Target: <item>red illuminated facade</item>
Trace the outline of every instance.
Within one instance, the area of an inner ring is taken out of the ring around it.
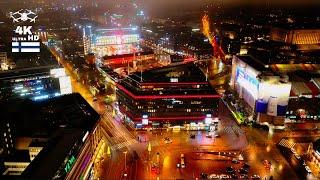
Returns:
[[[209,113],[212,117],[217,116],[217,109],[220,96],[217,94],[206,80],[206,78],[199,68],[190,62],[189,64],[174,66],[143,72],[141,78],[141,73],[132,74],[127,78],[117,84],[117,96],[119,104],[119,110],[126,118],[130,122],[136,127],[142,127],[156,125],[162,125],[167,123],[172,125],[177,124],[181,125],[193,122],[203,122]]]

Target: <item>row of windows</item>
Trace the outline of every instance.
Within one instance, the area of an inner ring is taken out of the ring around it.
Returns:
[[[201,112],[199,111],[203,112],[210,111],[210,109],[209,108],[195,109],[188,109],[190,108],[186,109],[183,111],[190,112]],[[150,112],[155,112],[158,110],[154,109],[148,109],[145,111]],[[169,109],[173,109],[173,106],[167,105],[167,107],[165,108]],[[138,109],[143,109],[143,106],[138,106]]]
[[[30,164],[26,164],[24,165],[6,165],[6,168],[25,168]]]

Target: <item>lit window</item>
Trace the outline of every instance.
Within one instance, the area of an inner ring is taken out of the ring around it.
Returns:
[[[9,123],[7,123],[7,127],[9,127]]]
[[[6,137],[6,133],[4,133],[4,137]]]

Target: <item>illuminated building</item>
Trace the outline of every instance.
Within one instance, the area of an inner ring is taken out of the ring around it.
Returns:
[[[27,101],[9,101],[5,104],[1,102],[1,108],[5,110],[4,118],[12,121],[15,125],[16,136],[23,136],[25,140],[21,148],[26,150],[14,149],[10,155],[5,155],[6,169],[3,175],[9,176],[22,174],[17,178],[26,179],[51,179],[55,178],[64,179],[74,179],[89,178],[92,167],[93,156],[102,137],[102,135],[99,124],[100,116],[79,94],[70,94],[49,99],[41,102]],[[22,153],[24,158],[17,159]],[[25,107],[16,109],[11,107]]]
[[[15,70],[5,71],[4,73],[0,73],[0,99],[7,99],[22,98],[36,100],[41,100],[61,95],[66,94],[72,93],[71,81],[69,76],[66,75],[64,68],[57,68],[53,66],[51,67],[47,67],[31,68]]]
[[[5,172],[3,172],[3,175],[7,175],[11,176],[16,175],[14,176],[21,175],[21,174],[30,163],[30,160],[28,154],[28,150],[19,150],[14,153],[14,156],[11,156],[7,158],[4,160]]]
[[[135,52],[139,52],[139,48],[137,48],[137,44],[139,41],[139,35],[136,28],[127,28],[105,29],[94,29],[90,26],[88,26],[83,29],[84,52],[86,54],[93,53],[96,55],[101,57],[105,56],[109,56],[123,54],[127,54]]]
[[[288,76],[280,76],[273,73],[270,70],[268,65],[264,65],[260,62],[254,58],[250,56],[234,56],[232,64],[231,87],[236,90],[240,98],[244,100],[251,109],[251,115],[256,115],[256,120],[261,123],[266,122],[276,125],[283,125],[284,123],[287,108],[290,94],[291,87],[291,83],[288,82]]]
[[[290,44],[300,45],[313,44],[318,44],[320,40],[320,29],[289,29],[277,28],[273,28],[271,31],[270,38],[271,40],[283,42]]]
[[[134,69],[136,69],[136,66],[138,62],[139,62],[151,60],[157,59],[156,58],[155,54],[151,51],[143,51],[145,52],[141,52],[134,54],[126,54],[110,56],[106,56],[102,59],[104,60],[103,63],[105,66],[114,67],[112,68],[124,67],[122,66],[126,67],[128,63],[133,66]]]
[[[190,62],[189,64],[166,67],[155,70],[151,70],[140,73],[134,73],[117,84],[117,91],[116,93],[119,104],[119,110],[125,117],[124,119],[131,125],[137,128],[166,126],[173,125],[184,125],[188,128],[196,123],[202,128],[206,125],[210,124],[210,122],[205,122],[206,118],[217,117],[217,109],[220,96],[215,92],[200,69]]]

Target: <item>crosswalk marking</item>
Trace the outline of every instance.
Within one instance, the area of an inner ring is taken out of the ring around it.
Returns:
[[[136,140],[132,139],[131,140],[122,142],[123,143],[118,143],[112,146],[112,149],[120,149],[126,146],[132,145],[133,144],[137,142]]]
[[[290,142],[286,139],[281,139],[281,140],[278,144],[278,145],[289,148],[289,149],[293,148],[296,144],[297,143],[291,142]]]

